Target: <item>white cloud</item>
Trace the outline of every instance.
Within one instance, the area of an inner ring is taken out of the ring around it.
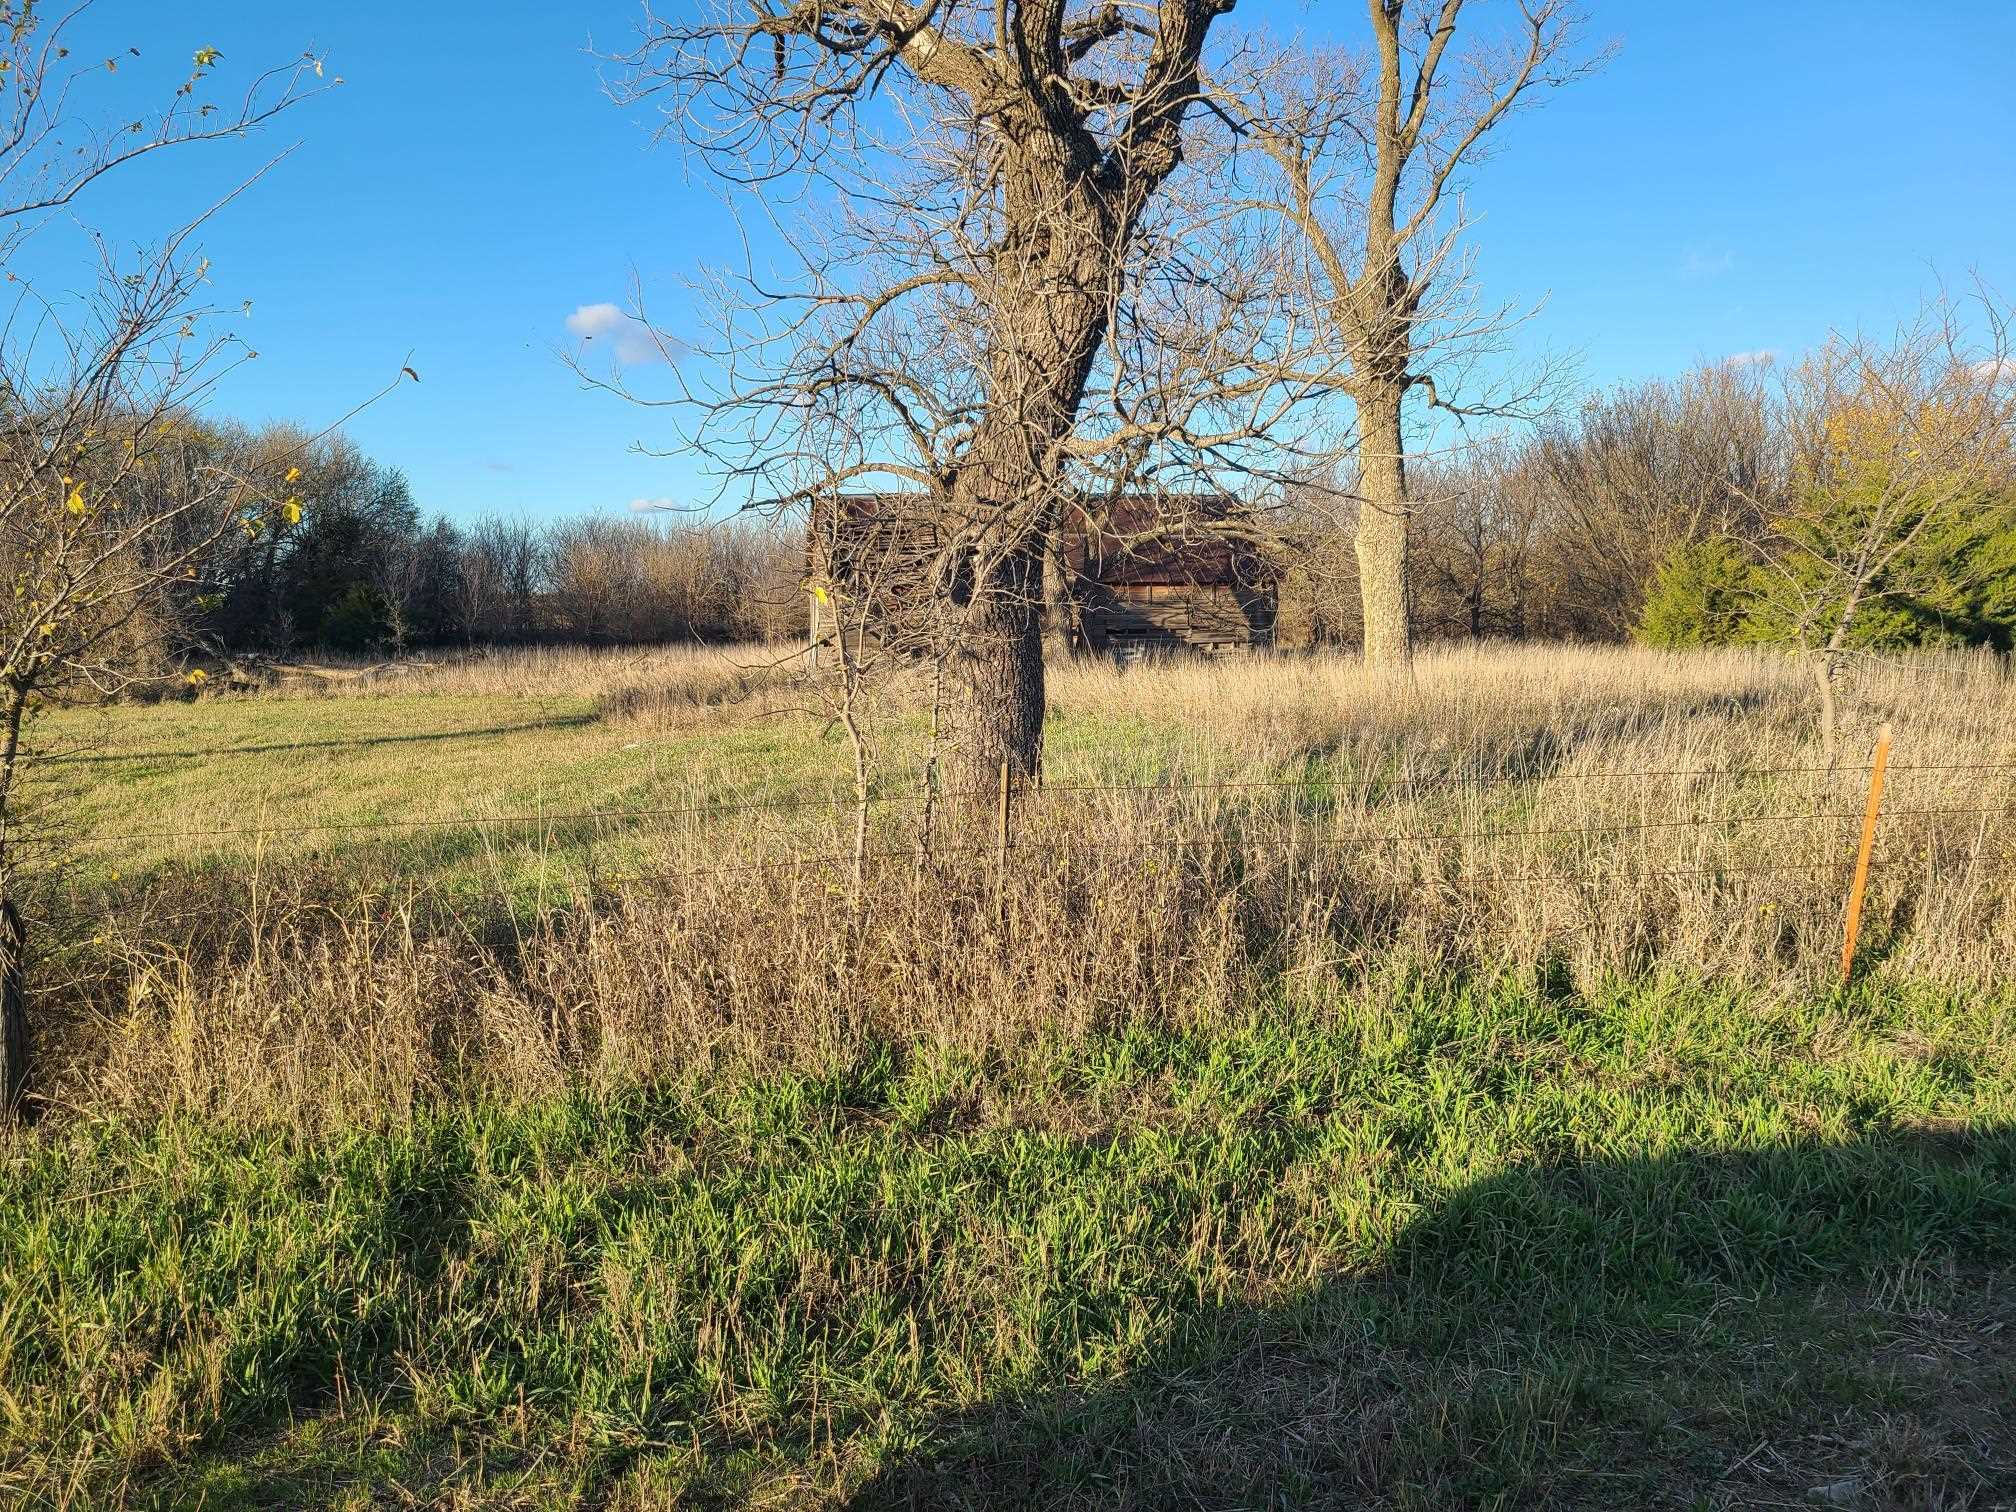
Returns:
[[[1710,252],[1695,248],[1686,250],[1680,269],[1681,275],[1687,278],[1703,278],[1716,276],[1731,270],[1735,264],[1733,251]]]
[[[677,502],[671,496],[662,496],[654,498],[641,497],[631,500],[628,507],[633,513],[646,513],[670,510],[677,508]]]
[[[2002,380],[2016,381],[2016,359],[2004,357],[1984,360],[1976,363],[1971,370],[1976,376],[1991,382]]]
[[[629,315],[612,302],[580,305],[565,321],[566,329],[585,343],[597,343],[602,350],[612,350],[617,361],[629,366],[664,360],[666,354],[649,326]]]
[[[1724,359],[1725,364],[1732,367],[1765,366],[1774,362],[1778,354],[1775,349],[1757,349],[1759,350],[1734,353]]]

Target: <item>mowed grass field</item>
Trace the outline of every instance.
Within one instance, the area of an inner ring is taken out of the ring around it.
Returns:
[[[900,688],[875,709],[873,852],[858,895],[844,865],[796,863],[847,849],[850,754],[808,690],[718,656],[509,658],[436,672],[419,687],[205,700],[52,719],[38,800],[77,859],[41,905],[36,1008],[46,1104],[0,1151],[0,1504],[32,1506],[1829,1506],[1976,1509],[2016,1504],[2016,919],[2008,812],[2016,800],[2016,685],[1993,660],[1926,660],[1858,683],[1851,766],[1886,719],[1898,746],[1858,981],[1836,985],[1841,894],[1867,773],[1821,769],[1803,670],[1769,658],[1508,649],[1431,657],[1403,684],[1328,660],[1055,673],[1046,790],[1020,811],[1005,873],[986,825],[946,802],[920,847],[924,711]]]
[[[776,805],[741,832],[827,834],[835,807],[852,803],[852,752],[817,695],[795,687],[765,647],[738,652],[637,655],[535,652],[395,682],[52,713],[33,732],[49,755],[38,797],[58,828],[72,880],[87,882],[207,868],[237,870],[264,858],[340,858],[375,875],[477,894],[508,892],[532,879],[580,881],[713,827],[712,811]],[[1091,710],[1053,719],[1048,746],[1053,778],[1144,781],[1229,770],[1224,757],[1186,732],[1180,718],[1148,719]],[[919,791],[928,724],[921,711],[898,704],[877,711],[874,792],[907,799]],[[655,692],[662,678],[688,695],[631,716],[620,712],[626,695]]]

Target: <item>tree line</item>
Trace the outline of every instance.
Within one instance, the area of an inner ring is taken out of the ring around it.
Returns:
[[[543,522],[494,514],[465,522],[425,515],[400,469],[371,458],[344,435],[314,439],[289,426],[246,427],[184,419],[178,441],[178,472],[281,477],[291,507],[218,537],[175,597],[172,638],[154,648],[159,659],[176,660],[193,652],[399,654],[429,648],[556,643],[618,644],[779,639],[804,630],[802,540],[759,522],[696,522],[680,517],[577,516]]]
[[[1420,457],[1413,468],[1407,608],[1411,634],[1422,641],[1496,639],[1640,642],[1658,646],[1770,643],[1823,648],[1849,596],[1859,597],[1844,648],[2016,644],[2016,472],[2005,408],[1976,372],[1942,367],[1942,330],[1926,323],[1885,346],[1835,344],[1792,366],[1718,363],[1597,393],[1527,429]],[[340,435],[314,440],[292,427],[180,421],[172,468],[154,470],[162,491],[196,475],[268,476],[297,506],[218,537],[184,585],[156,659],[208,647],[222,652],[391,654],[440,647],[787,640],[807,633],[805,541],[793,522],[587,515],[544,522],[493,515],[462,523],[424,514],[402,473]],[[1275,509],[1283,645],[1363,645],[1357,533],[1355,477],[1289,485]]]
[[[1885,341],[1838,338],[1782,369],[1768,362],[1704,364],[1678,378],[1626,384],[1592,396],[1530,429],[1426,457],[1413,468],[1408,599],[1414,633],[1424,639],[1634,640],[1661,647],[1772,643],[1834,659],[1850,651],[1962,645],[2016,646],[2016,406],[1998,359],[1970,360],[1958,344],[1956,305],[1936,304]],[[1289,506],[1289,528],[1304,546],[1284,585],[1284,630],[1293,639],[1354,645],[1360,638],[1353,514],[1330,507],[1327,489]]]

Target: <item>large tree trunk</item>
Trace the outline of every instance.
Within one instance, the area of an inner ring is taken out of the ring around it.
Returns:
[[[1026,271],[1027,295],[1007,298],[990,370],[995,401],[952,492],[953,525],[967,533],[966,571],[948,577],[950,618],[945,639],[952,696],[946,717],[952,752],[967,786],[985,791],[997,782],[1003,761],[1016,781],[1035,780],[1040,770],[1045,698],[1042,633],[1045,616],[1045,559],[1059,510],[1060,468],[1053,448],[1070,434],[1106,325],[1105,288],[1119,234],[1081,205],[1076,223],[1081,233],[1074,248],[1064,248],[1054,226],[1045,241],[1050,256]]]
[[[1411,655],[1407,584],[1409,535],[1399,395],[1379,385],[1366,387],[1358,396],[1360,480],[1360,512],[1355,546],[1360,571],[1364,659],[1371,664],[1405,664]]]
[[[945,727],[962,786],[979,791],[992,791],[1004,761],[1016,782],[1036,779],[1040,771],[1045,696],[1043,630],[1045,614],[1044,562],[1054,486],[1027,449],[1026,430],[1009,441],[1023,456],[971,469],[954,496],[954,510],[961,519],[977,522],[960,570],[947,580],[946,626],[942,637],[949,675]]]
[[[1043,642],[1044,559],[1065,479],[1058,444],[1071,435],[1118,288],[1118,277],[1143,206],[1182,159],[1181,123],[1197,86],[1197,62],[1212,22],[1231,7],[1231,0],[1160,5],[1148,75],[1152,82],[1133,103],[1122,145],[1101,148],[1060,77],[1031,78],[1025,97],[987,116],[999,147],[1003,235],[987,257],[989,320],[986,411],[951,489],[952,534],[967,570],[942,577],[950,600],[945,644],[952,696],[947,713],[956,761],[971,786],[997,782],[1004,762],[1012,778],[1031,781],[1039,774],[1044,710]],[[1064,5],[1014,6],[1012,16],[1028,68],[1032,57],[1058,54]]]
[[[1041,635],[1041,539],[1015,546],[975,577],[971,602],[963,608],[949,658],[953,696],[945,712],[947,732],[964,788],[982,793],[991,791],[1004,760],[1014,781],[1033,781],[1040,771],[1045,700],[1045,672]]]

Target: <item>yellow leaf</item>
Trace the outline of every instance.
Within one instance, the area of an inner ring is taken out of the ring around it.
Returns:
[[[829,595],[823,586],[814,585],[813,590],[815,598],[822,604],[826,604],[830,602]]]
[[[281,509],[284,516],[289,524],[298,524],[302,517],[302,508],[300,500],[294,497],[290,497],[282,504]]]
[[[73,488],[66,501],[66,507],[71,514],[80,516],[85,512],[86,504],[80,488]]]
[[[284,481],[290,484],[299,480],[303,474],[300,466],[290,466],[284,477]]]

